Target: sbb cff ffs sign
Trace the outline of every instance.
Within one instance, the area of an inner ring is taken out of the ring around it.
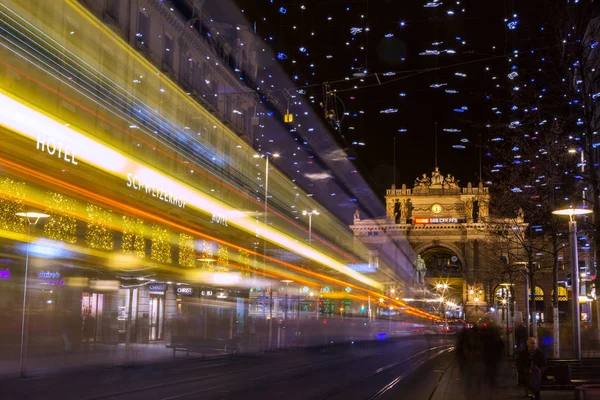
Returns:
[[[178,286],[176,289],[176,294],[179,295],[189,296],[193,295],[194,291],[193,287],[185,286]]]

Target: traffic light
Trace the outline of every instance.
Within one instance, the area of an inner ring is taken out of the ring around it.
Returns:
[[[322,301],[319,301],[318,304],[318,308],[321,313],[323,311],[322,306],[323,305]]]
[[[362,304],[360,308],[360,310],[364,312],[365,310],[366,309],[364,304]]]

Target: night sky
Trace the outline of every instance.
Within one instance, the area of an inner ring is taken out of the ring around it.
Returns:
[[[432,172],[435,162],[435,133],[437,124],[438,150],[438,164],[443,174],[452,174],[464,184],[479,181],[479,155],[481,150],[483,161],[483,181],[489,180],[486,160],[492,125],[500,118],[492,108],[507,95],[508,56],[517,46],[514,25],[509,25],[512,20],[522,22],[513,16],[514,9],[509,1],[438,2],[416,1],[371,0],[355,1],[324,0],[318,1],[236,0],[237,4],[278,59],[279,63],[297,84],[297,88],[286,88],[313,100],[312,106],[325,119],[325,98],[338,116],[344,116],[339,131],[333,134],[350,156],[356,156],[354,162],[377,194],[383,194],[393,181],[393,144],[396,137],[396,185],[406,183],[410,188],[418,175]],[[268,79],[269,71],[259,69],[259,78]],[[362,78],[353,75],[366,70],[368,75]],[[337,92],[335,96],[326,96],[326,89]]]

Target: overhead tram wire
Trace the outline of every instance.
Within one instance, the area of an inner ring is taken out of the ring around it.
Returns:
[[[354,81],[367,78],[373,78],[377,79],[377,76],[385,76],[384,73],[393,73],[394,75],[409,74],[389,79],[378,83],[361,86],[357,88],[335,89],[337,93],[361,89],[389,84],[401,80],[424,74],[429,72],[448,69],[498,59],[510,57],[503,54],[501,55],[491,56],[483,58],[446,65],[433,68],[427,68],[398,71],[380,71],[373,73],[367,74],[363,77],[347,77],[340,79],[327,81],[330,85],[334,84]],[[310,88],[323,86],[324,82],[319,82],[300,86],[292,86],[284,88],[270,89],[265,89],[271,94],[286,90],[302,90]],[[526,50],[516,52],[511,55],[528,53],[565,46],[563,44],[550,46],[542,47]],[[241,94],[246,94],[249,92],[238,92]],[[236,92],[232,92],[229,94],[236,94]]]

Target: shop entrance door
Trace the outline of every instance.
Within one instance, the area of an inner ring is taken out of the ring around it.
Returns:
[[[150,317],[149,324],[149,340],[154,341],[163,339],[164,313],[164,296],[155,296],[151,295],[149,305],[150,309],[149,316]]]
[[[83,320],[82,331],[82,340],[88,342],[93,342],[101,340],[103,309],[104,298],[103,294],[83,292],[82,297],[82,316]]]

